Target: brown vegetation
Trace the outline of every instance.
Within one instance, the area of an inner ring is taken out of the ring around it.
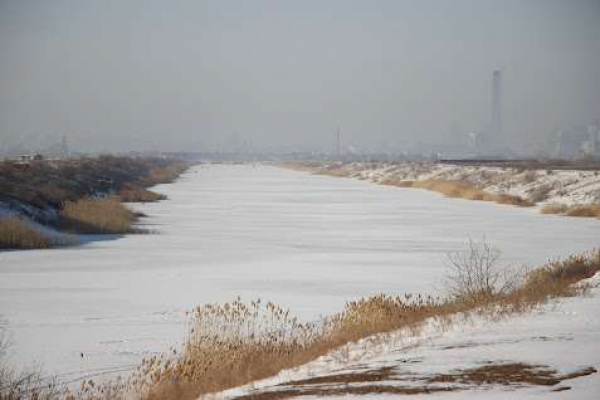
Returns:
[[[50,247],[51,243],[47,237],[37,230],[27,225],[27,224],[23,219],[13,216],[9,217],[4,217],[0,218],[0,249],[27,249],[46,248]]]
[[[495,194],[489,193],[466,182],[462,181],[425,180],[424,180],[422,181],[397,181],[395,182],[385,181],[381,183],[391,185],[402,187],[409,187],[425,189],[441,193],[449,197],[461,198],[469,200],[492,201],[502,204],[506,204],[527,207],[532,206],[532,203],[517,196],[505,194]]]
[[[568,216],[579,217],[596,217],[600,218],[600,205],[577,205],[568,208],[564,214]]]
[[[58,225],[60,229],[76,233],[91,234],[121,234],[133,232],[132,224],[136,221],[136,216],[133,212],[125,207],[118,198],[114,197],[97,200],[89,198],[85,198],[74,202],[67,202],[59,213]]]
[[[166,199],[165,195],[158,193],[152,191],[144,188],[138,185],[130,184],[124,184],[119,192],[119,196],[122,202],[152,202]]]
[[[428,379],[429,383],[459,383],[467,385],[496,384],[501,385],[526,384],[544,386],[553,386],[558,384],[565,380],[573,379],[578,377],[590,375],[597,372],[595,368],[590,367],[581,369],[570,374],[561,375],[555,370],[543,365],[534,365],[522,363],[507,363],[505,364],[492,364],[470,369],[457,371],[450,374],[442,374],[434,376]]]
[[[574,217],[595,217],[600,219],[600,205],[595,204],[567,206],[563,204],[550,204],[545,206],[540,210],[544,214],[557,214]]]

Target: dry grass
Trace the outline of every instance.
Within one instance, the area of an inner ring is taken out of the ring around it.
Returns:
[[[165,195],[158,193],[152,191],[144,188],[138,185],[130,184],[124,184],[119,192],[119,196],[122,202],[153,202],[166,199]]]
[[[29,226],[23,219],[16,217],[7,217],[5,218],[0,218],[0,249],[37,249],[50,247],[51,242],[47,237],[37,230]]]
[[[134,231],[132,225],[136,219],[136,215],[122,204],[118,198],[114,197],[101,200],[97,200],[86,198],[73,202],[67,202],[60,212],[58,224],[60,228],[71,232],[89,234],[119,234],[130,233]]]
[[[527,284],[545,285],[558,283],[565,284],[571,284],[586,279],[590,278],[600,271],[600,250],[570,256],[564,260],[550,262],[546,265],[531,272],[527,275],[526,280]]]
[[[540,212],[543,214],[564,214],[568,208],[566,205],[560,204],[550,204],[543,206]]]
[[[342,345],[376,333],[387,332],[412,324],[420,322],[429,317],[451,312],[451,307],[432,298],[380,295],[347,304],[342,312],[316,323],[301,323],[287,311],[272,303],[263,304],[260,300],[247,304],[238,300],[230,304],[201,306],[194,311],[190,335],[182,352],[174,357],[155,358],[145,361],[139,375],[145,399],[195,399],[200,395],[233,387],[271,376],[282,370],[306,363]]]
[[[566,210],[565,215],[569,216],[578,217],[595,217],[600,218],[600,205],[579,205],[570,207]]]
[[[420,181],[401,181],[392,183],[396,186],[419,188],[425,189],[441,193],[448,197],[461,198],[469,200],[488,201],[493,201],[498,203],[526,207],[532,206],[532,203],[517,196],[505,194],[492,194],[463,181],[426,180],[425,180]],[[387,181],[383,184],[393,184]]]
[[[550,204],[545,206],[540,210],[544,214],[557,214],[574,217],[583,217],[600,218],[600,205],[595,204],[583,205],[579,205],[569,206],[562,204]]]

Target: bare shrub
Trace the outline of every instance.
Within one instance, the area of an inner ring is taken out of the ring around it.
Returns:
[[[66,230],[79,233],[94,234],[118,234],[129,233],[133,231],[132,224],[136,219],[136,215],[122,204],[118,198],[114,197],[101,200],[96,200],[87,198],[73,202],[66,202],[59,215],[59,227]]]
[[[39,369],[34,368],[30,370],[18,372],[8,367],[8,350],[10,343],[7,337],[6,331],[0,328],[0,400],[58,400],[60,394],[54,381],[47,381],[41,384],[43,380]]]
[[[51,241],[42,233],[28,225],[22,218],[12,216],[5,218],[0,218],[0,249],[37,249],[50,247]]]
[[[501,252],[484,241],[479,243],[469,240],[466,250],[447,254],[446,260],[450,272],[446,278],[446,284],[449,295],[455,300],[482,303],[491,299],[505,296],[516,289],[520,281],[521,273],[501,262]]]

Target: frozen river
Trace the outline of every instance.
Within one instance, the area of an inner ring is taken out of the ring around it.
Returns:
[[[156,188],[170,197],[168,201],[134,206],[150,216],[143,223],[158,233],[147,235],[130,235],[117,240],[96,241],[77,248],[0,253],[0,323],[8,327],[12,343],[12,362],[23,364],[37,361],[50,373],[79,375],[82,371],[127,368],[138,363],[141,357],[177,344],[185,334],[185,312],[198,303],[231,301],[238,295],[247,300],[259,297],[281,303],[306,320],[341,310],[345,301],[373,293],[432,292],[441,289],[444,253],[463,248],[469,238],[486,240],[501,249],[506,260],[516,264],[538,265],[550,258],[600,246],[600,221],[540,215],[532,209],[447,198],[429,191],[388,187],[356,180],[319,176],[267,166],[215,166],[193,168],[176,183]]]

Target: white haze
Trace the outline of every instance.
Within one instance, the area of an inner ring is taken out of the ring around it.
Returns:
[[[81,150],[217,150],[238,142],[253,150],[280,149],[331,150],[334,130],[341,125],[344,142],[365,148],[402,148],[416,142],[436,143],[455,139],[449,131],[483,130],[489,119],[492,70],[502,68],[504,79],[504,123],[506,144],[523,147],[543,140],[553,128],[587,123],[600,116],[600,3],[596,0],[543,1],[539,0],[369,1],[139,1],[14,1],[0,0],[0,149],[5,144],[52,141],[66,134],[72,147]]]

